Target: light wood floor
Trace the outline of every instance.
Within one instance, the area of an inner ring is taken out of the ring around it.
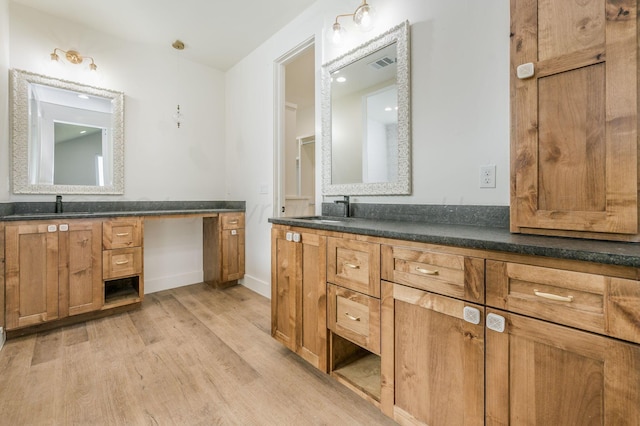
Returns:
[[[354,425],[395,424],[375,408],[329,377],[317,371],[270,337],[270,301],[239,285],[225,290],[214,290],[201,283],[145,296],[142,309],[35,335],[9,340],[0,354],[0,425]]]

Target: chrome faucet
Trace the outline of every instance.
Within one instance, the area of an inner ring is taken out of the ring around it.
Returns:
[[[337,204],[344,204],[344,217],[350,217],[350,200],[349,196],[345,195],[344,197],[343,195],[343,200],[335,200],[334,202]]]

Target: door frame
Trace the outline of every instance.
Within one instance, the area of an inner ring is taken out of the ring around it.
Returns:
[[[315,35],[305,40],[278,58],[274,62],[274,157],[273,196],[273,217],[280,217],[284,216],[281,210],[285,202],[284,174],[285,166],[285,107],[286,103],[285,92],[286,73],[285,69],[286,65],[292,61],[302,53],[308,49],[316,46]]]

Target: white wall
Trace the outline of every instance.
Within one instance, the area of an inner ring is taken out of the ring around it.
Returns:
[[[407,20],[411,23],[411,66],[413,192],[410,196],[353,197],[354,202],[409,203],[424,204],[509,205],[509,0],[465,0],[454,2],[438,0],[376,0],[378,27],[369,34],[355,34],[341,49],[326,45],[323,30],[330,27],[336,15],[353,11],[360,2],[356,0],[320,0],[226,73],[227,103],[227,156],[230,197],[247,200],[247,277],[244,283],[264,294],[269,294],[270,266],[270,226],[266,219],[273,214],[274,136],[274,60],[312,36],[316,36],[316,136],[320,142],[320,65],[336,57],[386,29]],[[479,165],[496,164],[497,185],[495,189],[479,189]],[[270,183],[271,194],[260,194],[258,189],[262,183]],[[322,145],[317,143],[317,159]],[[320,182],[319,167],[316,180]]]
[[[64,201],[91,200],[163,201],[168,200],[222,200],[226,198],[225,149],[224,73],[184,59],[167,43],[166,49],[157,50],[142,44],[127,42],[83,26],[56,18],[11,2],[7,18],[6,0],[2,0],[0,31],[0,84],[6,80],[5,54],[7,39],[10,55],[7,66],[125,92],[125,194],[121,196],[64,195]],[[176,219],[156,222],[146,227],[145,262],[145,292],[202,281],[202,232],[197,223]],[[56,69],[48,58],[54,47],[77,50],[82,54],[93,56],[99,71],[94,77],[77,66],[62,62]],[[11,195],[7,189],[9,148],[5,137],[0,138],[0,199],[18,201],[54,201],[54,195],[39,196]],[[177,128],[173,118],[178,102],[184,117],[181,128]],[[1,90],[0,120],[5,120],[5,90]],[[8,126],[1,125],[2,136]]]
[[[9,138],[8,107],[9,97],[8,86],[9,52],[9,11],[8,0],[0,0],[0,87],[3,88],[0,92],[0,202],[5,202],[9,200],[10,196],[9,176],[8,172],[9,166]]]
[[[270,293],[270,226],[266,219],[273,215],[274,159],[274,60],[309,38],[316,36],[316,157],[320,159],[320,66],[383,30],[408,19],[411,23],[412,91],[413,192],[411,196],[353,197],[356,202],[507,205],[509,201],[508,167],[509,109],[509,1],[375,0],[379,25],[369,34],[355,34],[339,49],[324,44],[324,29],[330,27],[337,14],[354,11],[360,0],[320,0],[225,74],[182,59],[177,76],[177,54],[170,46],[161,51],[123,41],[13,4],[8,11],[7,0],[0,0],[0,83],[6,87],[7,68],[19,68],[50,75],[48,56],[54,47],[74,48],[95,56],[101,78],[93,84],[123,91],[126,95],[126,181],[124,197],[65,196],[65,200],[83,199],[158,200],[230,199],[247,201],[246,285],[265,295]],[[184,283],[182,278],[173,280],[163,266],[172,262],[176,252],[167,241],[181,241],[174,274],[189,276],[197,266],[189,264],[181,256],[187,252],[190,260],[201,256],[197,223],[176,224],[167,220],[148,225],[145,265],[147,290]],[[53,200],[53,196],[16,196],[9,193],[8,178],[7,94],[0,90],[0,200]],[[490,163],[497,165],[497,188],[478,189],[478,166]],[[185,115],[183,129],[176,129],[171,117],[178,101]],[[66,66],[66,78],[78,81],[85,79]],[[182,244],[184,233],[193,237],[193,245],[188,247]],[[317,167],[317,183],[321,181]]]

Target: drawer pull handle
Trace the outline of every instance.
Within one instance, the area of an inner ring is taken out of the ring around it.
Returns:
[[[123,265],[129,263],[129,260],[125,260],[121,261],[116,261],[116,265]]]
[[[438,275],[440,271],[436,270],[430,270],[419,267],[416,267],[416,271],[428,275]]]
[[[238,220],[232,220],[228,222],[228,224],[233,225],[238,224]]]
[[[127,232],[125,233],[116,233],[116,236],[121,237],[129,235],[129,233]]]
[[[347,312],[345,312],[345,316],[349,319],[353,321],[359,321],[361,320],[360,317],[356,317],[351,315]]]
[[[566,302],[572,302],[573,300],[573,296],[562,296],[549,293],[541,292],[537,290],[534,289],[534,294],[539,297],[548,299],[550,300]]]
[[[360,266],[358,265],[353,264],[349,263],[344,263],[344,267],[345,266],[352,269],[360,269]]]

